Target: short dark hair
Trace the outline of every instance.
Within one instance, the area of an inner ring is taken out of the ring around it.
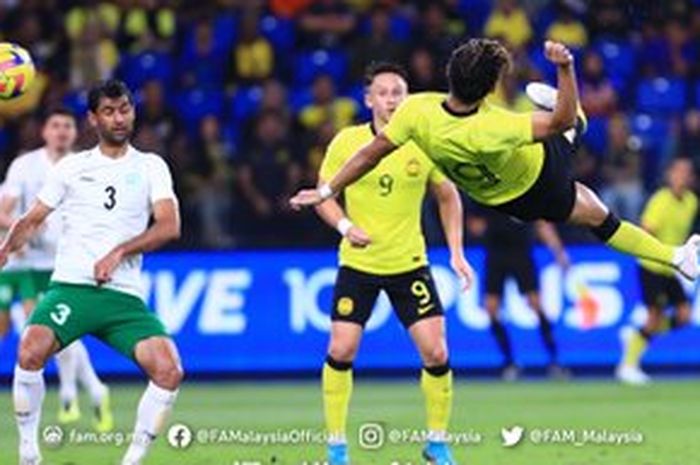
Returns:
[[[62,116],[70,118],[77,124],[77,117],[75,113],[70,109],[66,107],[62,106],[56,106],[58,107],[53,107],[44,112],[42,121],[45,125],[45,123],[54,116]]]
[[[511,57],[506,48],[497,40],[479,38],[472,39],[461,45],[453,51],[447,65],[447,77],[451,94],[464,103],[471,103],[478,102],[492,92],[503,70],[509,68],[511,64]]]
[[[91,88],[88,94],[88,107],[91,112],[96,112],[99,106],[100,100],[104,98],[114,99],[126,96],[131,104],[134,105],[134,100],[133,95],[127,86],[123,81],[116,79],[108,79],[108,80],[100,82]]]
[[[378,62],[373,62],[368,65],[365,71],[364,78],[364,85],[367,87],[371,85],[375,77],[380,74],[387,73],[397,74],[408,83],[408,73],[404,67],[397,63],[386,61],[380,61]]]

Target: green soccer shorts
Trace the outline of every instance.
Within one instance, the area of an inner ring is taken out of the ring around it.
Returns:
[[[34,279],[30,270],[10,270],[0,272],[0,311],[8,312],[15,298],[19,298],[22,300],[32,299],[37,296]]]
[[[134,349],[138,342],[153,336],[169,337],[163,325],[154,314],[150,312],[143,301],[135,296],[110,289],[88,285],[83,285],[52,282],[47,293],[40,301],[28,320],[27,325],[42,325],[51,328],[62,348],[88,334],[93,335],[129,358],[134,359]]]

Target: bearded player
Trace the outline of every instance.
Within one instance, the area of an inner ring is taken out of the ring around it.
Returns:
[[[0,265],[5,265],[10,254],[21,249],[54,209],[60,208],[62,227],[50,289],[33,312],[22,335],[13,384],[14,405],[20,440],[20,465],[37,465],[41,459],[38,444],[38,429],[45,390],[43,368],[49,357],[83,336],[91,334],[138,364],[150,381],[139,403],[133,439],[122,461],[122,465],[136,465],[141,463],[175,401],[183,374],[177,349],[157,317],[147,309],[142,297],[141,276],[142,254],[157,248],[181,235],[178,205],[168,167],[159,156],[138,151],[129,144],[135,120],[134,100],[128,88],[121,81],[109,80],[94,87],[88,94],[89,121],[99,136],[99,145],[89,150],[67,156],[53,168],[32,207],[13,225],[0,249]]]

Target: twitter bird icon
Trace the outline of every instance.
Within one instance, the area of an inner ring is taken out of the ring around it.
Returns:
[[[501,429],[502,445],[503,447],[510,448],[515,446],[520,443],[523,437],[525,429],[521,426],[516,425],[509,429],[505,427]]]

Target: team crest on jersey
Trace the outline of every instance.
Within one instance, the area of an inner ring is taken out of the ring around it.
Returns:
[[[421,166],[420,161],[415,158],[411,158],[408,162],[406,166],[406,171],[407,175],[411,177],[415,177],[419,175],[421,170]]]
[[[337,306],[337,312],[342,316],[348,316],[353,312],[354,308],[354,302],[352,298],[348,297],[343,297],[339,299]]]
[[[125,180],[127,186],[136,186],[141,183],[140,182],[141,178],[140,174],[136,172],[133,172],[126,175]]]

